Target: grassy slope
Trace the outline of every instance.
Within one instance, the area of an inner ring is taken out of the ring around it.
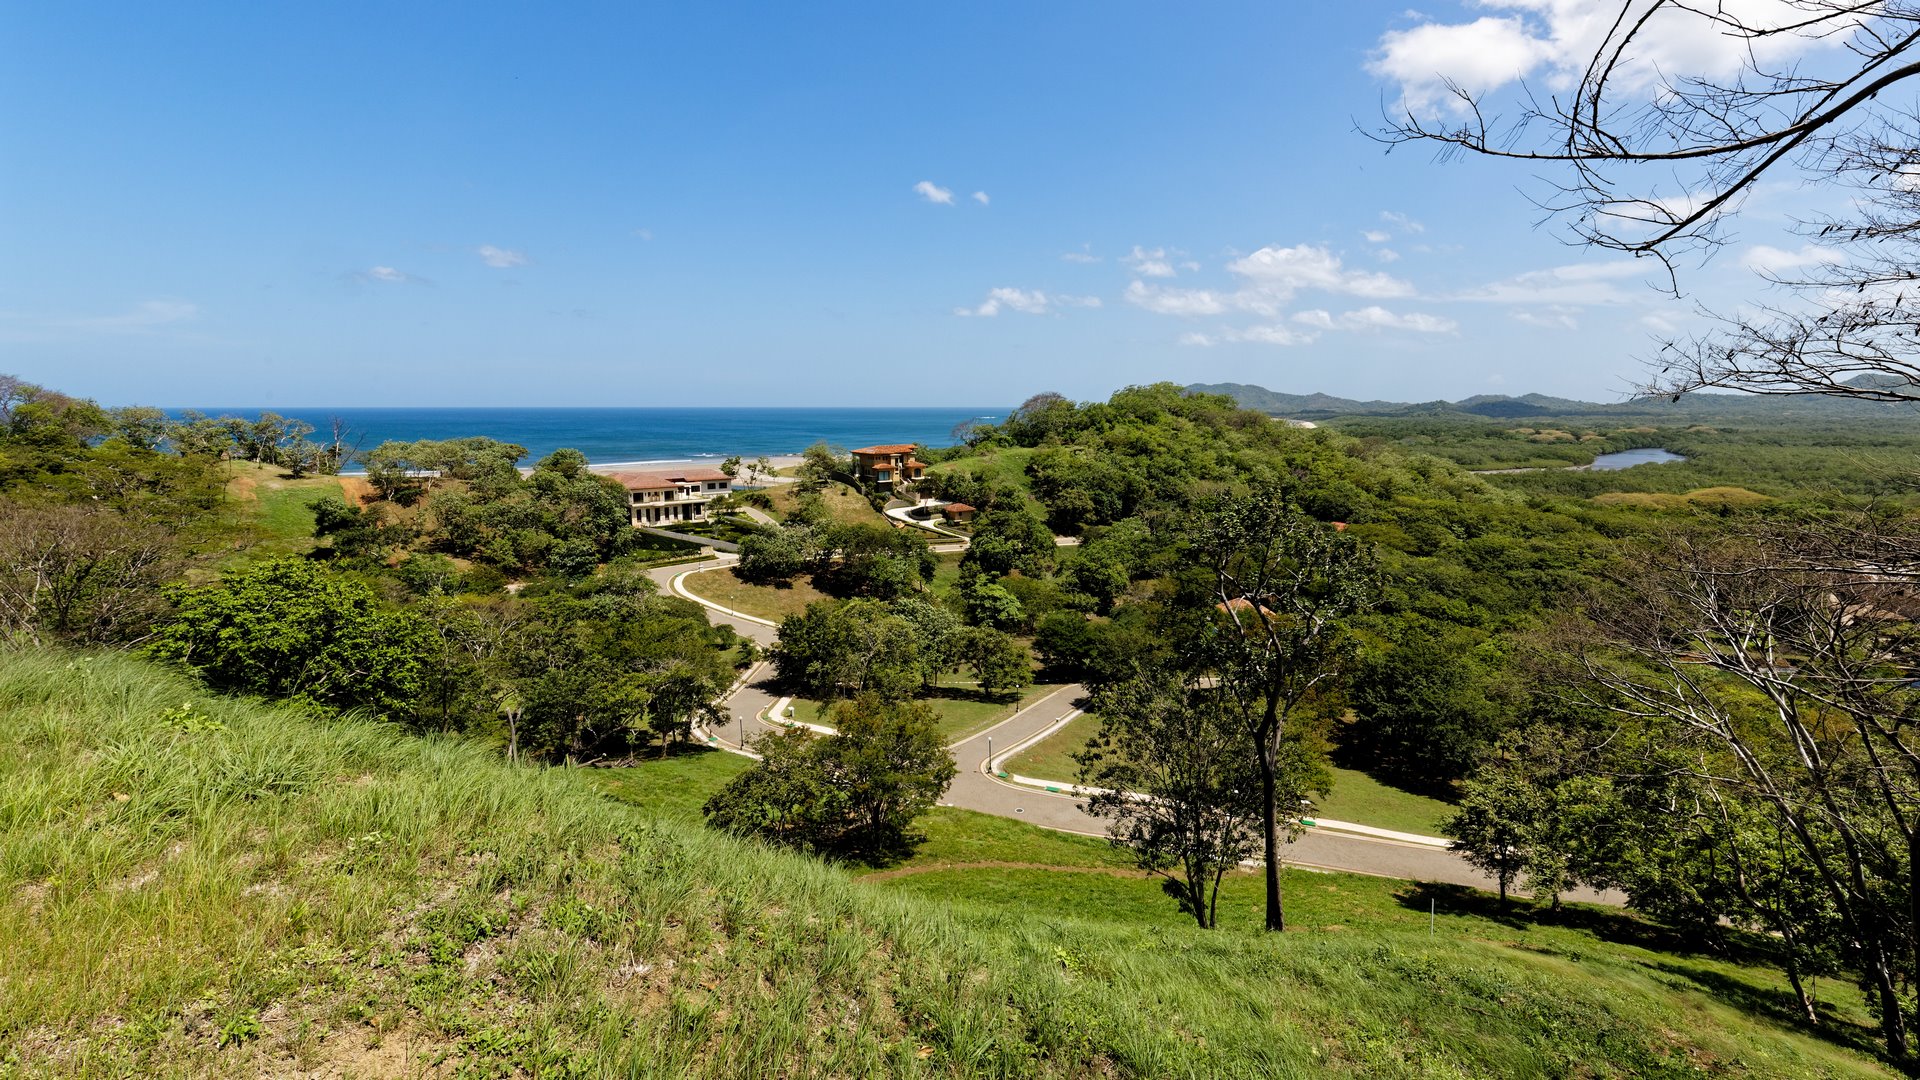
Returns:
[[[1044,519],[1046,509],[1031,495],[1031,483],[1025,472],[1027,463],[1037,451],[1031,448],[1000,448],[980,454],[934,465],[928,471],[933,474],[956,473],[985,477],[996,486],[1010,487],[1020,492],[1030,507]]]
[[[847,485],[835,482],[828,484],[821,493],[831,516],[837,522],[848,524],[867,524],[893,527],[887,518],[873,507],[866,497]],[[800,498],[793,485],[776,485],[766,489],[773,503],[775,516],[784,518],[793,511]]]
[[[279,467],[242,462],[230,462],[227,492],[240,526],[250,535],[249,558],[303,553],[314,548],[314,516],[308,504],[326,494],[343,494],[342,479],[326,475],[287,480]]]
[[[1431,942],[1414,915],[1363,924],[1386,901],[1325,878],[1347,927],[1281,936],[1187,931],[1156,893],[1157,921],[1138,901],[1153,884],[1126,876],[1015,870],[928,871],[862,884],[825,865],[731,841],[683,822],[687,799],[658,813],[610,800],[581,772],[508,767],[477,746],[201,697],[188,684],[131,660],[3,651],[0,658],[0,902],[0,1064],[32,1072],[233,1075],[408,1072],[684,1075],[1645,1075],[1884,1075],[1867,1058],[1734,1010],[1701,989],[1778,997],[1765,975],[1670,954],[1629,955],[1584,930],[1544,937],[1465,913]],[[927,826],[950,863],[1000,855],[1019,843],[1013,821],[975,830],[962,815],[939,814]],[[694,755],[667,762],[672,789],[718,782],[717,759]],[[1052,836],[1028,846],[1040,856],[1095,859],[1097,845]]]

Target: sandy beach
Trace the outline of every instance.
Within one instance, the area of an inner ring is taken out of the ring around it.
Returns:
[[[593,472],[635,471],[658,471],[685,466],[697,466],[717,469],[726,456],[722,455],[697,458],[658,459],[614,462],[591,462],[588,467]],[[800,454],[767,455],[767,459],[775,469],[789,468],[800,464],[803,458]],[[758,455],[742,457],[744,462],[755,461]]]

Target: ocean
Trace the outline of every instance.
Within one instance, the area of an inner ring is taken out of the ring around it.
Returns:
[[[849,449],[879,443],[912,443],[930,447],[955,445],[955,426],[969,421],[998,422],[1009,411],[1004,407],[960,408],[313,408],[269,410],[311,423],[323,438],[337,416],[349,427],[348,444],[365,453],[383,442],[485,436],[528,448],[527,465],[561,447],[578,449],[593,463],[672,461],[713,457],[797,454],[818,441]],[[261,408],[209,407],[198,410],[209,415],[256,416]]]

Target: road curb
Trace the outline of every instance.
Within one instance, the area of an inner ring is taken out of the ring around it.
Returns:
[[[731,618],[777,629],[779,624],[772,621],[740,612],[715,602],[695,593],[684,584],[684,579],[694,573],[715,569],[721,569],[732,564],[722,561],[722,565],[687,570],[673,576],[670,583],[673,592],[704,607],[721,612]]]

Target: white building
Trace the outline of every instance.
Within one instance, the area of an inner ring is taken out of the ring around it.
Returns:
[[[650,472],[616,472],[608,475],[629,491],[630,522],[637,527],[706,520],[708,503],[731,492],[732,479],[720,471],[708,469],[687,469],[676,471]]]

